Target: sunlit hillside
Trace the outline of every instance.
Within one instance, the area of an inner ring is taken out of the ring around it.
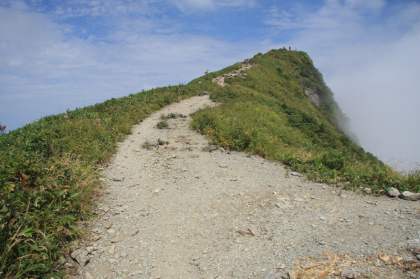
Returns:
[[[203,91],[209,91],[214,102],[222,102],[220,106],[199,111],[194,114],[191,128],[208,136],[211,141],[228,149],[245,151],[282,163],[291,170],[301,172],[310,180],[334,184],[344,188],[360,189],[370,187],[373,194],[383,194],[389,187],[416,192],[420,191],[419,171],[415,170],[404,176],[394,171],[371,154],[367,153],[343,132],[345,119],[330,90],[306,53],[281,49],[255,55],[250,61],[252,68],[246,71],[247,76],[227,78],[224,88],[215,83],[211,79],[238,69],[240,63],[196,79],[187,84],[154,89],[56,115],[50,116],[0,136],[0,186],[1,220],[0,225],[1,277],[20,278],[51,277],[65,274],[58,258],[64,253],[69,253],[67,246],[70,241],[82,236],[82,231],[76,226],[77,222],[92,216],[92,197],[100,191],[101,182],[98,169],[106,166],[117,149],[117,143],[130,134],[132,126],[166,105],[194,96]]]

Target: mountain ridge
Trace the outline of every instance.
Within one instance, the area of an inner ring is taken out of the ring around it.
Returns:
[[[185,85],[171,86],[148,90],[56,115],[49,116],[0,136],[0,195],[2,227],[0,231],[2,260],[0,270],[7,276],[33,277],[59,274],[64,266],[58,262],[61,254],[69,254],[68,241],[84,235],[76,223],[93,215],[92,197],[101,192],[100,169],[106,166],[118,148],[118,144],[131,134],[133,125],[138,124],[151,114],[172,103],[190,98],[204,91],[208,91],[212,100],[221,104],[214,108],[207,108],[194,113],[191,128],[207,136],[211,141],[227,150],[236,150],[248,152],[276,162],[281,162],[292,170],[301,172],[310,180],[336,185],[343,189],[351,188],[358,191],[368,187],[374,195],[385,193],[389,187],[416,192],[420,192],[419,171],[414,171],[406,175],[401,175],[355,144],[338,128],[342,114],[329,89],[305,52],[273,50],[265,54],[258,54],[249,60],[254,66],[246,71],[247,77],[236,77],[225,80],[227,86],[222,87],[211,81],[214,78],[238,69],[239,63],[198,78]],[[305,94],[305,90],[316,85],[320,103],[319,107],[313,104]]]

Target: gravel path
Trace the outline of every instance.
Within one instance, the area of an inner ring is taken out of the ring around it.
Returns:
[[[415,249],[419,248],[420,203],[397,199],[367,196],[350,191],[341,191],[333,186],[309,182],[297,173],[290,173],[280,164],[247,154],[219,149],[212,151],[207,139],[189,129],[190,113],[206,106],[216,105],[206,95],[175,103],[154,114],[133,128],[133,133],[120,145],[119,150],[109,167],[102,172],[108,185],[98,209],[98,217],[90,221],[89,229],[93,233],[71,255],[81,263],[76,278],[301,278],[328,278],[340,275],[345,278],[416,278],[419,272]],[[187,116],[168,119],[168,129],[156,129],[161,114],[178,113]],[[145,142],[149,142],[149,148],[141,148]],[[151,146],[159,141],[161,145]]]

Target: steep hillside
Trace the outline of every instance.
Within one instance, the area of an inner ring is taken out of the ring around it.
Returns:
[[[247,151],[274,160],[283,162],[292,168],[305,173],[309,179],[331,183],[342,183],[348,188],[371,187],[374,193],[380,193],[390,187],[419,191],[419,185],[413,172],[410,180],[401,176],[371,154],[367,153],[343,133],[340,123],[347,121],[334,99],[333,94],[323,80],[322,76],[315,67],[307,54],[299,51],[272,50],[265,54],[258,54],[249,61],[254,65],[247,73],[247,78],[239,77],[224,79],[231,86],[215,87],[207,77],[202,77],[191,82],[191,84],[199,83],[208,86],[214,100],[224,102],[222,106],[202,111],[196,114],[192,127],[204,134],[209,135],[214,142],[228,148]],[[232,70],[232,66],[213,74],[209,74],[210,78]]]
[[[259,54],[250,60],[254,67],[247,71],[247,77],[235,77],[224,80],[228,85],[222,87],[210,80],[239,68],[239,63],[199,78],[186,85],[172,86],[146,91],[57,115],[47,117],[16,130],[0,136],[0,277],[43,277],[59,273],[63,266],[59,261],[60,254],[69,252],[67,247],[68,241],[79,237],[83,234],[76,224],[92,215],[92,198],[99,190],[101,185],[99,169],[105,166],[117,149],[117,144],[130,134],[132,126],[166,105],[194,96],[204,90],[211,92],[211,99],[223,103],[216,108],[203,109],[195,114],[191,127],[211,138],[213,142],[226,148],[247,151],[269,159],[282,162],[292,169],[302,171],[310,180],[340,183],[349,188],[370,187],[375,194],[391,186],[404,190],[419,192],[419,171],[414,171],[406,176],[402,176],[356,145],[338,127],[344,118],[329,89],[306,53],[294,51],[273,50],[263,55]]]

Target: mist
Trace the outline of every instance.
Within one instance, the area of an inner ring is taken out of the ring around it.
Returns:
[[[298,11],[304,20],[298,21],[303,28],[298,30],[288,43],[308,53],[323,76],[326,83],[334,93],[334,97],[345,115],[349,116],[348,134],[355,133],[361,147],[397,170],[406,171],[416,168],[420,162],[420,56],[418,51],[420,43],[420,3],[409,3],[389,7],[386,16],[382,14],[386,1],[377,1],[378,5],[372,7],[352,5],[350,1],[342,4],[335,0],[315,11]]]

